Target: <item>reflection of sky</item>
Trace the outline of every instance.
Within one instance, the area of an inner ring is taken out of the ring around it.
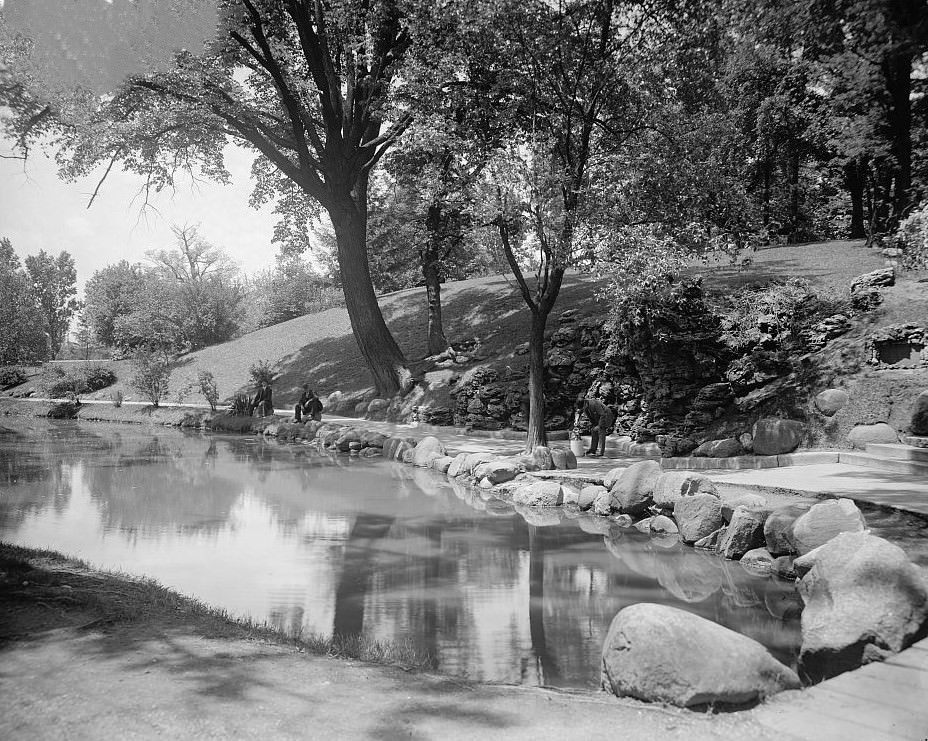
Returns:
[[[339,620],[376,640],[408,643],[436,658],[439,670],[476,679],[531,684],[596,687],[602,641],[614,615],[623,607],[641,601],[673,604],[758,638],[788,662],[798,640],[794,591],[775,582],[749,578],[739,566],[679,546],[664,550],[634,531],[589,534],[568,519],[553,527],[529,527],[518,515],[491,516],[475,508],[482,499],[430,472],[390,463],[316,455],[304,448],[161,431],[154,435],[121,431],[118,443],[105,448],[77,442],[61,431],[28,451],[44,461],[45,478],[0,485],[0,538],[17,544],[53,548],[104,568],[147,576],[209,604],[282,628],[329,635]]]

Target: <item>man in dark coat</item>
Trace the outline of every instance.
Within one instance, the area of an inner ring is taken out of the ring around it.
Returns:
[[[270,386],[266,380],[262,382],[252,402],[252,415],[257,411],[258,416],[264,417],[273,414],[273,408],[272,391]]]
[[[308,387],[308,384],[304,384],[302,393],[299,400],[294,409],[296,422],[301,422],[302,416],[304,415],[309,418],[320,422],[323,406],[321,401],[315,394],[313,390]]]
[[[585,455],[593,457],[604,455],[606,438],[611,431],[615,420],[613,413],[602,401],[594,398],[587,398],[582,394],[577,397],[575,406],[576,410],[575,419],[575,425],[579,422],[580,416],[584,413],[591,423],[591,444]]]

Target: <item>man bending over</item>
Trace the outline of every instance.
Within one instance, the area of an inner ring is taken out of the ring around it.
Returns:
[[[579,422],[581,414],[585,414],[591,424],[591,441],[590,446],[585,456],[596,457],[604,455],[606,438],[611,431],[615,420],[612,411],[600,400],[593,398],[587,398],[582,394],[577,397],[575,408],[575,427]]]

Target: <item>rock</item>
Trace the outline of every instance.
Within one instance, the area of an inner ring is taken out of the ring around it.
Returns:
[[[653,517],[648,517],[634,523],[633,527],[640,532],[647,534],[650,533],[650,524]]]
[[[742,454],[742,447],[740,442],[732,438],[727,439],[706,441],[697,447],[693,452],[693,456],[706,457],[716,457],[720,458],[737,456]]]
[[[746,432],[739,435],[738,440],[745,452],[749,453],[753,452],[753,436],[750,432]]]
[[[387,438],[384,434],[374,431],[368,431],[363,432],[361,435],[360,442],[366,447],[372,447],[383,448]],[[311,423],[307,423],[308,426]]]
[[[814,404],[817,410],[824,415],[830,417],[835,414],[847,404],[849,400],[849,396],[846,391],[839,389],[828,389],[821,392],[814,397]]]
[[[615,467],[617,468],[610,469],[603,478],[603,484],[607,489],[611,489],[619,479],[626,469],[623,467]]]
[[[871,289],[860,289],[851,294],[851,303],[853,308],[857,311],[864,312],[872,310],[881,304],[883,300],[883,296],[880,290],[872,287]]]
[[[788,536],[795,552],[803,555],[824,544],[842,532],[861,532],[867,528],[861,512],[852,500],[845,498],[817,503],[794,521]]]
[[[916,436],[928,436],[928,390],[919,393],[913,405],[910,426],[910,434]]]
[[[451,456],[440,456],[432,460],[431,464],[431,468],[441,473],[446,474],[454,460]]]
[[[512,480],[524,470],[519,461],[512,458],[498,458],[496,459],[476,466],[473,471],[473,475],[478,479],[486,478],[493,484],[497,484]]]
[[[545,446],[536,446],[531,454],[532,459],[534,464],[537,468],[534,470],[553,470],[555,466],[551,452],[549,448]]]
[[[578,502],[577,503],[580,509],[585,511],[591,508],[595,500],[602,495],[609,493],[605,487],[596,485],[587,485],[580,490]]]
[[[653,498],[654,506],[672,510],[676,502],[683,497],[692,496],[698,493],[704,493],[718,496],[715,485],[706,476],[685,471],[669,471],[661,473],[654,485]]]
[[[734,511],[739,506],[743,506],[754,509],[765,509],[767,502],[766,498],[759,494],[751,493],[746,493],[727,497],[722,501],[722,515],[726,524],[731,521]]]
[[[813,679],[830,677],[902,650],[928,630],[928,588],[921,570],[910,562],[901,548],[869,533],[840,533],[827,543],[797,559],[795,565],[798,571],[805,574],[799,584],[799,592],[805,605],[801,617],[802,635],[800,666]]]
[[[421,467],[428,467],[433,459],[439,457],[446,455],[446,450],[443,444],[437,437],[431,436],[427,436],[418,442],[415,449],[413,460],[414,465]]]
[[[363,431],[356,428],[349,428],[341,433],[335,443],[336,446],[339,450],[344,452],[350,450],[351,443],[360,443],[362,434]]]
[[[468,457],[468,454],[463,452],[456,455],[453,460],[447,471],[447,475],[450,477],[455,477],[467,473],[465,466],[466,461]]]
[[[740,505],[734,511],[724,536],[719,542],[719,551],[726,558],[734,560],[740,559],[746,552],[764,544],[763,524],[769,513],[765,510],[753,509]]]
[[[771,565],[771,573],[780,578],[786,580],[794,580],[799,577],[794,567],[794,558],[785,554],[774,559]]]
[[[898,442],[898,437],[896,431],[889,425],[883,422],[873,424],[855,426],[847,435],[847,439],[854,447],[863,448],[869,443],[894,443]]]
[[[408,464],[413,464],[415,460],[415,449],[411,446],[410,447],[402,450],[402,454],[400,459],[403,463]]]
[[[404,440],[400,440],[394,449],[392,454],[391,459],[406,462],[411,462],[414,448],[412,443]],[[407,454],[409,454],[408,459],[407,461]]]
[[[564,496],[562,488],[558,482],[550,481],[537,481],[528,485],[520,487],[514,492],[513,501],[517,504],[535,507],[554,507],[563,504]]]
[[[850,293],[854,294],[862,291],[866,292],[872,289],[881,287],[894,285],[895,281],[895,271],[893,267],[887,267],[864,274],[858,276],[852,279],[850,286]]]
[[[634,515],[645,511],[653,501],[654,486],[662,471],[659,463],[655,461],[641,461],[630,466],[623,472],[610,490],[612,497],[613,507],[622,513]]]
[[[551,448],[550,452],[555,469],[562,470],[571,470],[576,469],[578,465],[576,457],[572,451],[562,448]]]
[[[613,505],[612,495],[607,490],[597,495],[591,506],[591,511],[595,514],[601,516],[607,516],[612,513]]]
[[[564,505],[572,504],[574,505],[578,504],[580,496],[580,491],[574,487],[562,483],[562,489],[564,497],[563,502]]]
[[[726,527],[722,527],[708,535],[698,540],[694,543],[694,547],[701,550],[709,550],[714,551],[718,550],[719,544],[724,536],[727,529]]]
[[[649,529],[651,533],[660,534],[677,534],[679,531],[678,527],[672,519],[664,515],[659,515],[652,518],[649,524]]]
[[[356,453],[363,449],[363,444],[359,441],[353,441],[349,443],[348,447],[348,451]]]
[[[787,505],[771,512],[764,524],[764,535],[767,550],[774,556],[788,555],[796,552],[792,540],[792,528],[796,519],[809,511],[810,505]]]
[[[622,609],[613,620],[603,646],[601,684],[604,690],[620,697],[627,696],[651,702],[665,702],[684,707],[714,704],[741,705],[757,701],[786,689],[797,689],[801,683],[794,672],[774,659],[760,643],[692,613],[668,606],[646,603],[638,603]]]
[[[759,455],[775,455],[788,453],[797,448],[802,439],[804,429],[803,424],[797,421],[775,418],[762,418],[755,423],[752,430],[754,454]]]
[[[768,576],[772,571],[774,557],[764,548],[760,547],[748,551],[740,558],[740,564],[745,570],[754,575],[763,576]]]
[[[678,500],[674,506],[673,513],[683,541],[687,543],[692,543],[712,534],[722,527],[723,523],[721,504],[718,496],[706,493],[698,493],[691,496],[684,497]]]
[[[472,474],[474,470],[478,465],[494,460],[496,458],[491,453],[468,453],[463,464],[463,472],[467,474]]]
[[[626,528],[634,526],[634,521],[632,517],[628,515],[622,514],[612,516],[611,520],[617,527],[622,528]]]

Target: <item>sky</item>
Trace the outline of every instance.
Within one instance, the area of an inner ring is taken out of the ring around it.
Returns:
[[[273,265],[277,247],[271,244],[275,219],[270,206],[256,210],[247,205],[252,186],[250,177],[251,155],[247,150],[230,145],[225,151],[227,168],[233,177],[230,186],[207,182],[179,181],[176,190],[151,195],[147,209],[137,196],[143,183],[141,177],[112,169],[90,210],[86,206],[104,170],[71,184],[58,179],[54,153],[31,149],[28,162],[0,157],[0,237],[8,237],[20,258],[43,249],[56,255],[65,249],[74,257],[80,291],[93,272],[120,259],[143,262],[147,250],[170,248],[174,243],[171,226],[199,225],[200,236],[226,251],[248,275]],[[33,40],[33,65],[48,86],[66,88],[78,84],[103,93],[113,89],[127,72],[146,70],[166,64],[175,48],[196,49],[215,27],[214,2],[207,0],[0,0],[0,10],[8,28]],[[0,139],[0,155],[11,155],[11,142]]]

